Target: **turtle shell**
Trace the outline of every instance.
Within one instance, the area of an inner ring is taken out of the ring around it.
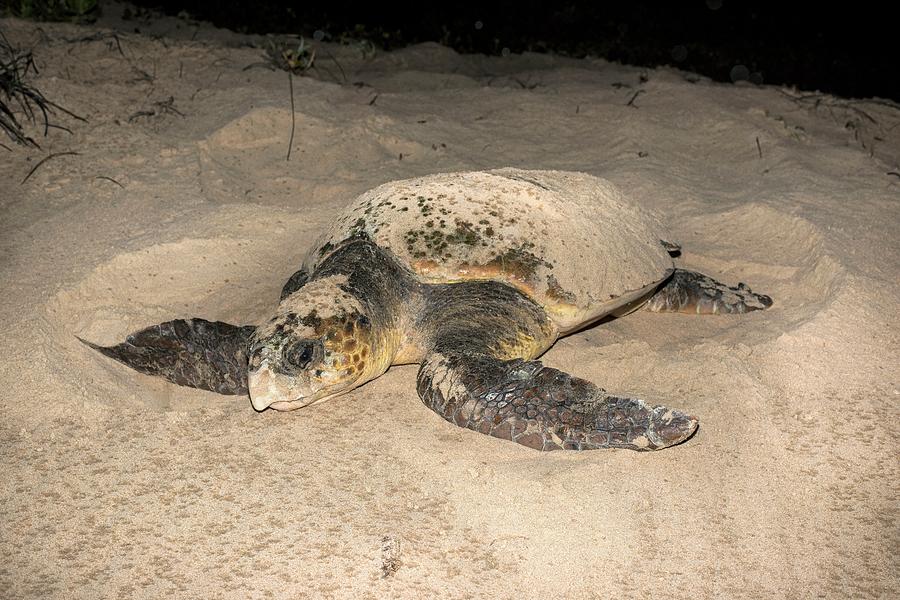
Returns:
[[[388,251],[426,283],[447,283],[475,280],[497,280],[511,284],[541,304],[563,333],[607,314],[648,293],[669,274],[673,262],[660,240],[668,238],[655,216],[630,201],[609,181],[579,172],[525,170],[506,168],[488,171],[445,173],[386,183],[360,195],[342,213],[312,248],[304,264],[310,272],[347,238],[367,237]]]

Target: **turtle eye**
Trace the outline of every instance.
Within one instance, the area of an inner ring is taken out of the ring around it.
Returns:
[[[296,342],[284,353],[284,357],[287,362],[294,367],[299,369],[303,369],[307,368],[314,358],[322,356],[322,344],[317,340],[301,340]]]

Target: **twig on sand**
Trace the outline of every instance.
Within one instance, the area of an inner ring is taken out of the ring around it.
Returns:
[[[117,34],[118,33],[98,32],[93,34],[75,38],[66,38],[65,41],[71,43],[78,43],[98,41],[107,41],[107,48],[113,49],[113,43],[119,54],[124,58],[125,57],[120,40]],[[113,40],[113,42],[107,40]]]
[[[295,107],[293,85],[293,73],[289,70],[288,73],[291,108],[291,129],[289,143],[287,152],[286,161],[290,160],[295,131]]]
[[[756,144],[758,151],[759,158],[762,159],[762,153],[760,141],[758,135],[756,138]]]
[[[639,108],[634,103],[637,97],[641,94],[645,92],[645,90],[641,89],[639,89],[634,93],[626,104],[626,106],[631,106],[635,108]]]
[[[827,110],[832,119],[838,124],[842,124],[844,128],[853,132],[853,136],[862,148],[869,151],[870,156],[874,154],[875,143],[884,141],[883,135],[886,131],[890,131],[893,127],[885,127],[874,117],[861,107],[868,105],[882,106],[895,110],[900,110],[900,105],[894,101],[874,98],[870,99],[844,99],[820,93],[802,94],[781,89],[780,93],[796,104],[807,107],[813,111],[823,108]]]
[[[37,169],[50,159],[55,158],[60,156],[71,155],[79,155],[78,152],[67,151],[67,152],[52,153],[45,157],[36,164],[28,173],[20,183],[20,185],[24,184],[34,173]]]
[[[255,63],[247,66],[244,70],[257,66],[262,66],[272,69],[282,69],[288,73],[289,89],[291,105],[291,129],[286,161],[290,160],[295,132],[295,104],[293,82],[293,74],[303,75],[315,66],[317,48],[311,45],[307,45],[305,39],[301,36],[298,44],[294,49],[287,40],[268,39],[267,56],[267,61],[263,63]],[[335,60],[345,81],[346,77],[339,63]],[[333,56],[329,55],[334,61]]]
[[[183,118],[186,116],[184,114],[174,107],[174,96],[169,96],[166,100],[154,102],[153,109],[138,111],[128,117],[127,121],[132,122],[141,117],[151,117],[163,114],[175,114]]]
[[[290,160],[295,132],[295,105],[293,83],[293,75],[303,75],[313,69],[318,70],[316,59],[319,48],[311,44],[307,44],[302,35],[294,48],[293,43],[297,38],[291,39],[269,37],[267,41],[266,56],[266,61],[251,64],[244,67],[245,71],[255,67],[260,66],[273,70],[280,69],[288,72],[291,104],[291,130],[288,150],[286,156],[286,161]],[[339,61],[326,49],[322,48],[324,54],[338,66],[343,82],[322,66],[322,70],[339,83],[347,83],[347,77]]]
[[[871,104],[888,107],[896,110],[900,110],[900,103],[890,100],[878,98],[858,99],[843,99],[821,93],[799,94],[795,94],[783,89],[777,90],[789,99],[795,102],[805,104],[812,104],[817,107],[821,105],[832,107],[836,106],[844,108],[848,108],[857,112],[875,124],[876,120],[857,107],[860,105]]]
[[[94,178],[99,179],[101,179],[109,181],[119,186],[120,188],[125,189],[125,186],[116,180],[110,177],[106,176],[97,176]]]

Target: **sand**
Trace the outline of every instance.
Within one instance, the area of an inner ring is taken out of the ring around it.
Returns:
[[[327,45],[310,77],[294,77],[296,131],[289,162],[290,98],[286,73],[248,66],[262,60],[249,38],[173,19],[127,24],[110,15],[93,27],[0,21],[11,42],[33,47],[40,72],[32,81],[46,96],[89,120],[85,124],[60,115],[39,150],[0,147],[0,387],[3,391],[0,427],[0,598],[890,598],[898,587],[898,437],[900,433],[900,110],[876,102],[848,100],[783,88],[721,85],[687,73],[530,54],[505,57],[462,56],[432,43],[368,57],[354,46]],[[610,451],[544,454],[449,425],[423,406],[414,392],[416,367],[400,367],[346,396],[293,413],[254,412],[247,399],[183,388],[130,371],[81,345],[75,335],[108,344],[143,326],[188,315],[252,325],[265,319],[307,246],[335,213],[358,193],[387,181],[438,172],[505,166],[578,170],[606,177],[661,214],[685,251],[678,264],[772,295],[772,309],[736,318],[635,313],[558,341],[544,362],[619,391],[699,414],[700,432],[680,447],[653,453]],[[38,160],[53,152],[78,152],[49,160],[20,184]]]

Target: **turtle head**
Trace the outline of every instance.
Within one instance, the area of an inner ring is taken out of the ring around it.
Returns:
[[[374,337],[372,324],[367,316],[350,306],[324,319],[314,309],[301,316],[289,310],[280,314],[266,326],[259,328],[252,342],[249,358],[248,386],[253,406],[258,412],[269,407],[278,410],[291,410],[310,405],[349,391],[380,373],[373,368]]]

